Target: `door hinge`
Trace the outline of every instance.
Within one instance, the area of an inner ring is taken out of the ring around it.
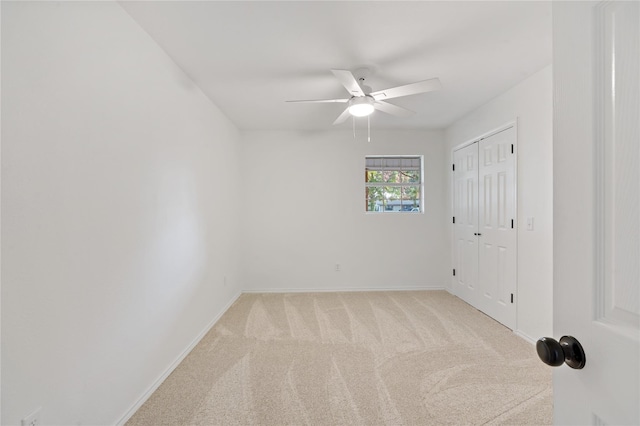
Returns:
[[[455,217],[453,217],[453,224],[455,224]]]
[[[514,219],[511,219],[511,228],[514,229]]]
[[[456,271],[454,267],[453,272],[453,276],[457,275],[456,274]]]
[[[514,144],[511,144],[511,154],[515,153],[514,152]]]
[[[511,293],[511,303],[514,303],[514,295],[515,294]]]

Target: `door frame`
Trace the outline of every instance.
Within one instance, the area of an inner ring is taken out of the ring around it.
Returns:
[[[516,313],[516,319],[513,332],[518,334],[518,314],[519,310],[518,295],[519,294],[518,287],[519,278],[518,274],[519,252],[518,247],[519,241],[518,236],[519,232],[518,191],[519,187],[518,170],[518,117],[515,118],[478,136],[472,138],[462,143],[453,146],[450,152],[450,163],[454,165],[454,153],[457,151],[513,127],[515,132],[514,151],[514,177],[515,181],[514,190],[514,225],[516,245],[515,262],[516,276],[514,301]],[[459,297],[456,293],[455,278],[453,274],[457,261],[455,239],[455,225],[450,221],[450,230],[451,252],[452,265],[451,269],[452,273],[449,287],[451,292],[454,296]],[[450,176],[449,186],[450,188],[450,217],[454,218],[455,206],[455,171],[449,168]]]

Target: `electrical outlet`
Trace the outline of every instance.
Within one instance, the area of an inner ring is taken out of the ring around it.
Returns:
[[[41,416],[40,418],[42,408],[40,407],[33,412],[21,420],[21,426],[41,426]]]
[[[340,272],[341,270],[341,265],[337,263],[335,266],[335,270],[336,272]]]

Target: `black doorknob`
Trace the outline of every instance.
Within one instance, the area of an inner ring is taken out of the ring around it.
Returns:
[[[551,366],[557,367],[565,363],[570,367],[576,369],[580,369],[584,368],[586,361],[584,350],[578,340],[571,336],[563,336],[559,342],[552,338],[546,337],[540,338],[536,344],[536,348],[539,358],[545,363]]]

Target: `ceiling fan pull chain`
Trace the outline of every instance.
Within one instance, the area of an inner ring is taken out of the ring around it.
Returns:
[[[352,116],[353,132],[353,136],[355,140],[356,138],[356,133],[355,122],[355,118],[356,117]]]
[[[370,116],[367,116],[367,122],[368,138],[368,142],[371,142],[370,135]]]

